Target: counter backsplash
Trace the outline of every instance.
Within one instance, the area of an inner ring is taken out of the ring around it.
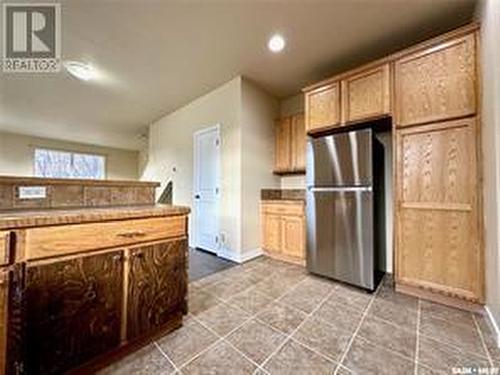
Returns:
[[[155,188],[160,184],[151,182],[129,181],[94,180],[71,180],[24,177],[0,177],[0,210],[38,209],[53,208],[107,207],[112,206],[147,205],[155,204]]]

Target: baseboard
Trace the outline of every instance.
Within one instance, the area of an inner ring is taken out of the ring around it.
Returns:
[[[239,263],[239,254],[235,251],[229,248],[222,247],[222,248],[217,251],[217,256],[224,259]]]
[[[263,254],[263,250],[259,248],[247,251],[242,254],[231,249],[224,248],[217,252],[217,256],[237,263],[243,263],[255,258]]]
[[[500,348],[500,331],[499,324],[495,319],[488,306],[485,306],[485,310],[487,314],[489,322],[490,327],[491,327],[496,338],[497,347]]]
[[[240,263],[243,263],[263,255],[263,250],[260,248],[255,248],[257,249],[249,250],[242,254],[240,254]]]

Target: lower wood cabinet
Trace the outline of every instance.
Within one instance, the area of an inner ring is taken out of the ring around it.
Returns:
[[[28,354],[27,363],[28,373],[56,374],[62,373],[120,345],[120,330],[122,315],[123,251],[113,251],[107,253],[80,257],[66,260],[53,261],[47,264],[29,265],[26,271],[26,302],[27,342]]]
[[[187,276],[186,266],[188,245],[186,239],[172,239],[137,246],[127,249],[110,249],[82,255],[75,255],[27,263],[25,274],[24,287],[19,295],[24,305],[17,315],[19,321],[27,323],[21,331],[26,333],[24,343],[26,350],[25,362],[27,374],[60,374],[87,364],[91,361],[103,359],[108,353],[120,350],[129,343],[143,340],[156,332],[163,332],[178,327],[182,314],[186,312]],[[5,327],[0,321],[0,341],[5,335]],[[9,317],[16,318],[16,314],[9,306]],[[5,299],[4,289],[0,288],[0,298]],[[0,281],[6,278],[0,273]],[[5,361],[5,357],[0,357],[0,361]],[[0,317],[4,311],[0,309]]]
[[[127,339],[130,340],[147,334],[168,323],[173,312],[185,310],[185,298],[187,290],[186,256],[187,240],[176,241],[164,242],[152,245],[135,248],[130,250],[130,267],[128,280],[127,315]]]
[[[286,261],[301,264],[305,263],[305,253],[306,231],[304,207],[304,203],[301,201],[280,203],[279,201],[275,201],[268,203],[264,201],[261,205],[262,243],[262,247],[267,255]]]
[[[7,358],[7,352],[6,348],[7,344],[7,336],[8,328],[7,330],[8,308],[8,273],[7,269],[0,269],[0,374],[3,374],[5,372],[7,363],[6,356]]]
[[[262,215],[262,248],[270,252],[276,253],[280,253],[282,248],[281,240],[282,238],[282,218],[280,214],[264,213]]]
[[[23,265],[13,265],[5,268],[0,268],[0,374],[15,375],[24,373],[24,359],[25,349],[24,340],[23,297]]]

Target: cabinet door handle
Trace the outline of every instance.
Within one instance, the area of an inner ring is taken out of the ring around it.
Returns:
[[[137,258],[142,259],[144,258],[144,254],[143,251],[137,251],[133,253],[132,256]]]
[[[130,232],[118,233],[117,236],[119,237],[128,238],[143,237],[147,234],[141,231],[132,231],[134,232]]]

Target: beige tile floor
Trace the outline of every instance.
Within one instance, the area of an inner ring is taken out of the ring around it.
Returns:
[[[185,319],[183,327],[102,371],[105,374],[320,374],[452,374],[452,367],[473,366],[488,368],[500,366],[500,350],[496,348],[486,320],[481,316],[395,293],[390,278],[386,277],[376,292],[372,294],[307,274],[303,268],[262,257],[243,265],[234,267],[190,283],[189,301],[190,313]]]

